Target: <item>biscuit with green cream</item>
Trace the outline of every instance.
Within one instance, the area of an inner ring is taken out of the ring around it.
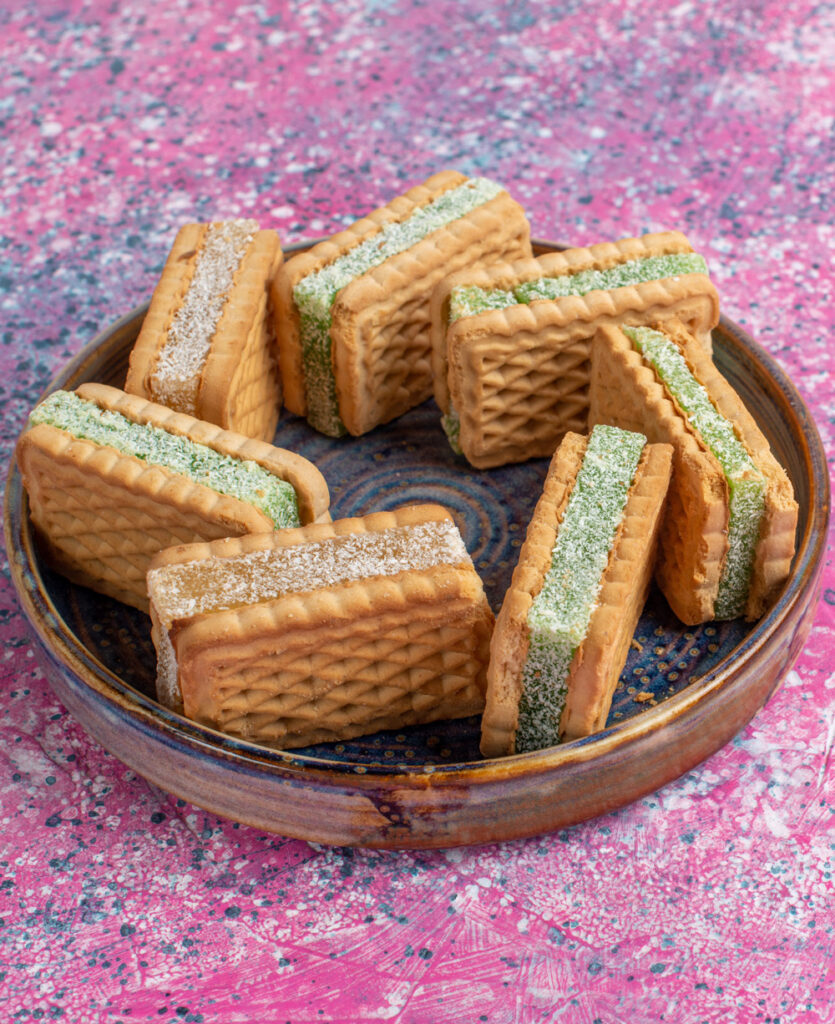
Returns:
[[[176,412],[105,385],[85,384],[75,392],[55,391],[35,408],[17,446],[17,459],[28,495],[31,516],[54,566],[74,580],[147,611],[145,575],[150,558],[164,547],[189,541],[278,529],[328,518],[328,489],[319,471],[303,457]]]
[[[591,340],[598,326],[605,323],[642,324],[675,316],[689,323],[707,348],[719,315],[718,295],[708,276],[705,261],[679,232],[667,232],[548,254],[532,260],[494,263],[491,267],[464,271],[446,278],[434,291],[431,306],[431,334],[435,396],[451,446],[479,469],[540,456],[550,456],[566,430],[583,432],[587,429],[589,354]]]
[[[661,536],[657,579],[674,612],[686,624],[744,616],[751,620],[761,617],[789,575],[793,553],[798,509],[788,477],[771,452],[766,439],[740,399],[693,336],[679,323],[672,321],[652,327],[601,328],[593,343],[590,397],[590,421],[644,431],[651,440],[671,443],[674,448],[674,475]]]
[[[657,534],[669,479],[672,450],[668,445],[649,445],[644,435],[601,425],[589,437],[567,433],[553,458],[493,634],[486,703],[482,724],[481,752],[490,757],[542,749],[564,740],[586,736],[604,727],[615,688],[648,591]]]
[[[430,396],[432,388],[429,348],[429,297],[443,275],[496,259],[515,259],[530,255],[529,229],[524,213],[501,186],[487,179],[446,171],[435,176],[305,253],[292,257],[275,277],[273,290],[285,401],[290,410],[304,416],[318,430],[331,436],[359,435],[398,416]]]

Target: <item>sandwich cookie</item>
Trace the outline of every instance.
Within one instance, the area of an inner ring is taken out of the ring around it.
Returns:
[[[267,441],[273,440],[281,406],[281,394],[272,314],[268,304],[269,283],[283,261],[277,232],[259,229],[255,220],[242,219],[183,226],[177,235],[130,358],[125,391],[245,435]]]
[[[151,557],[163,548],[185,542],[270,530],[330,519],[328,487],[319,471],[301,456],[217,427],[105,385],[87,383],[74,392],[56,391],[35,408],[17,445],[16,456],[28,497],[31,515],[52,565],[71,579],[141,609],[148,610],[145,576]]]
[[[668,232],[547,254],[538,258],[464,271],[446,278],[434,291],[431,306],[431,329],[435,398],[442,412],[442,424],[453,448],[477,468],[487,468],[539,456],[551,456],[565,431],[587,431],[590,342],[599,326],[606,323],[651,323],[675,316],[687,323],[707,348],[719,317],[718,295],[707,274],[705,261],[679,232]]]
[[[432,394],[429,329],[429,298],[440,278],[470,265],[530,256],[529,227],[522,209],[499,184],[448,170],[438,174],[309,251],[289,259],[276,276],[273,291],[285,404],[290,411],[305,416],[313,427],[329,436],[358,435],[399,416]]]
[[[425,505],[273,533],[172,548],[155,557],[148,574],[154,642],[158,653],[158,694],[160,702],[192,719],[228,733],[279,748],[292,748],[421,723],[476,714],[483,709],[486,667],[493,619],[480,581],[452,518],[439,506]]]
[[[599,425],[589,437],[568,433],[554,455],[493,633],[481,744],[482,754],[491,757],[535,750],[591,734],[605,726],[615,688],[648,591],[659,525],[670,475],[672,451],[668,445],[649,444],[643,435]]]
[[[672,321],[652,327],[603,327],[593,344],[590,398],[591,423],[609,423],[643,432],[653,441],[670,443],[674,448],[673,475],[660,541],[656,578],[673,611],[686,625],[741,616],[753,621],[764,613],[789,575],[794,552],[798,510],[791,483],[747,409],[694,336],[680,323]]]

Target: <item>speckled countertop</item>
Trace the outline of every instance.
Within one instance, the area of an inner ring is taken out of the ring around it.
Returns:
[[[341,0],[325,4],[175,0],[165,3],[34,2],[0,7],[0,119],[4,157],[0,180],[0,390],[4,465],[27,411],[55,371],[102,326],[148,297],[176,228],[185,220],[252,214],[291,241],[331,231],[444,166],[486,174],[508,183],[528,211],[536,235],[583,243],[672,227],[683,229],[708,259],[727,314],[742,323],[787,369],[810,405],[827,446],[833,438],[832,127],[834,6],[828,3],[567,0],[561,3]],[[618,813],[539,839],[448,852],[383,854],[313,847],[217,819],[152,787],[92,742],[56,701],[36,666],[5,562],[0,587],[3,700],[0,709],[0,1002],[5,1020],[250,1022],[259,1021],[533,1022],[829,1022],[835,1012],[833,870],[835,695],[835,573],[827,566],[824,595],[810,639],[781,690],[735,741],[681,780]]]

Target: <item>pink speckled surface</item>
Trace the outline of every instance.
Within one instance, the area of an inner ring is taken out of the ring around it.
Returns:
[[[5,148],[0,188],[0,382],[3,463],[31,404],[57,368],[103,325],[148,297],[177,225],[186,220],[252,213],[291,241],[328,232],[445,165],[508,182],[529,213],[536,235],[582,242],[681,227],[708,259],[727,313],[748,328],[788,369],[813,410],[828,448],[833,436],[832,133],[834,7],[830,2],[659,2],[455,3],[381,0],[270,4],[176,0],[164,5],[37,1],[0,7],[0,127]],[[3,700],[0,709],[0,1003],[3,1020],[269,1022],[686,1022],[831,1022],[835,1017],[833,884],[835,692],[835,572],[827,565],[823,598],[809,642],[782,689],[734,742],[664,791],[612,815],[542,838],[474,849],[419,854],[317,849],[214,818],[151,787],[92,742],[53,697],[37,669],[5,563],[0,585]]]

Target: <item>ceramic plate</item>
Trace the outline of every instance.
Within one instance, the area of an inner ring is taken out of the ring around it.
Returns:
[[[755,625],[737,621],[684,629],[654,591],[643,615],[603,733],[549,750],[492,760],[480,758],[478,718],[414,728],[284,753],[226,737],[165,710],[154,700],[154,655],[148,619],[141,613],[65,581],[45,568],[30,529],[25,498],[16,469],[10,473],[4,511],[13,577],[48,677],[59,698],[97,740],[132,768],[162,788],[211,811],[263,829],[325,843],[400,848],[452,846],[527,836],[561,827],[621,806],[681,775],[727,742],[763,705],[798,654],[811,625],[821,572],[829,504],[828,477],[820,439],[803,402],[779,366],[734,323],[724,317],[714,336],[714,357],[719,367],[750,408],[792,480],[800,507],[798,547],[791,579],[776,605]],[[329,440],[285,412],[275,442],[314,460],[330,483],[334,519],[415,502],[437,501],[453,511],[493,607],[498,611],[547,468],[547,459],[479,472],[452,454],[440,429],[438,409],[432,401],[359,439]],[[54,380],[48,390],[94,381],[123,386],[129,353],[147,308],[142,306],[103,331]],[[538,253],[561,247],[540,241]]]

